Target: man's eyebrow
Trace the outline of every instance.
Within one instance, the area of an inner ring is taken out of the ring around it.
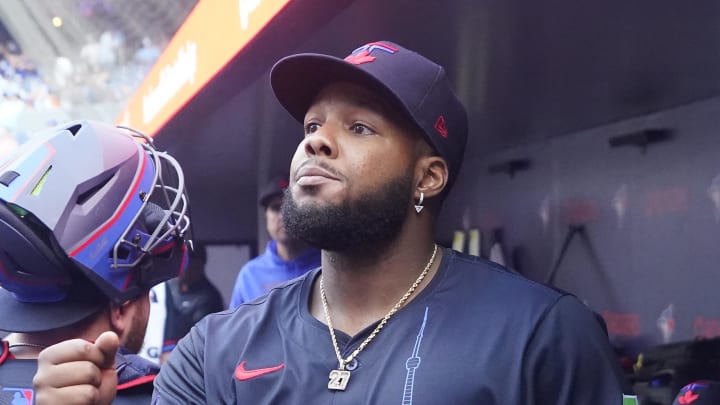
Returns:
[[[403,127],[413,127],[405,113],[400,106],[396,106],[390,101],[393,96],[389,94],[385,94],[376,92],[372,92],[364,87],[357,86],[354,90],[345,92],[344,96],[349,104],[357,108],[361,108],[369,110],[384,117],[384,118],[399,124]],[[313,103],[317,102],[319,98],[319,93]],[[312,103],[308,111],[313,109]]]
[[[403,110],[401,106],[392,103],[388,98],[392,96],[383,96],[379,94],[371,93],[364,93],[360,94],[347,94],[348,101],[354,106],[367,109],[376,113],[403,129],[408,133],[413,134],[423,139],[422,133],[422,129],[417,126],[409,115]]]
[[[371,94],[347,94],[348,100],[353,106],[367,109],[384,116],[388,118],[395,118],[400,112],[390,106],[390,104],[383,98],[377,95]]]

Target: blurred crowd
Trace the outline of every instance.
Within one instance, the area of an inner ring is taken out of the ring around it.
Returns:
[[[164,47],[166,40],[154,40],[146,36],[137,41],[128,41],[123,32],[118,30],[106,30],[98,36],[88,35],[85,43],[80,49],[78,58],[58,57],[53,70],[53,80],[64,100],[74,103],[123,102],[129,98],[152,66]]]
[[[40,129],[71,119],[73,109],[84,111],[89,107],[105,106],[107,117],[97,117],[111,120],[136,89],[160,54],[165,44],[146,36],[137,43],[129,44],[121,31],[106,30],[96,38],[89,34],[85,45],[80,48],[78,56],[73,58],[63,56],[56,58],[55,64],[47,72],[39,70],[32,60],[25,56],[13,41],[0,45],[0,137],[0,159],[15,149]]]
[[[0,94],[2,98],[0,102],[0,157],[10,152],[27,139],[28,135],[43,126],[56,124],[55,118],[63,119],[58,115],[61,105],[60,98],[43,79],[34,63],[22,54],[18,46],[12,40],[0,45]]]
[[[26,0],[27,18],[42,26],[52,21],[53,25],[46,38],[55,51],[47,60],[23,47],[30,46],[27,38],[19,38],[0,21],[0,148],[0,159],[43,128],[73,119],[82,118],[110,122],[114,120],[142,81],[176,31],[197,3],[197,0],[168,0],[162,1],[130,0],[58,0],[51,2],[39,0]]]

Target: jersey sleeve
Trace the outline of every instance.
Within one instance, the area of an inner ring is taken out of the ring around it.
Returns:
[[[623,394],[629,394],[629,384],[626,380],[614,355],[602,321],[574,297],[569,295],[562,297],[550,308],[534,333],[526,352],[523,368],[526,404],[543,405],[602,404],[623,404]]]
[[[206,403],[205,399],[203,363],[205,338],[205,321],[197,325],[182,339],[178,342],[177,346],[168,360],[161,368],[160,372],[155,380],[152,404],[157,405],[184,404],[197,404]]]

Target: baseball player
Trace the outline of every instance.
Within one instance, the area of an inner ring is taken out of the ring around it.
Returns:
[[[103,352],[96,360],[102,368],[98,375],[113,377],[113,384],[104,386],[118,394],[114,404],[149,403],[153,382],[159,367],[134,354],[141,348],[148,319],[149,302],[148,291],[155,284],[177,276],[184,267],[187,248],[185,236],[189,223],[181,169],[172,157],[155,149],[151,140],[137,133],[97,122],[75,121],[53,128],[39,134],[0,166],[0,330],[11,332],[0,344],[0,404],[29,405],[49,398],[55,403],[52,392],[35,395],[32,383],[41,350],[55,343],[72,339],[69,343],[83,347],[96,339],[98,344],[108,343],[121,349]],[[69,383],[89,376],[82,371],[63,370],[61,365],[58,382]],[[77,386],[73,393],[78,398],[86,398],[89,391]],[[104,330],[114,332],[99,337]]]
[[[619,404],[625,401],[624,382],[601,321],[574,296],[529,280],[498,265],[439,246],[434,242],[434,226],[443,201],[459,174],[468,132],[466,113],[441,66],[396,43],[381,41],[360,46],[344,59],[320,54],[298,54],[280,60],[271,71],[271,84],[280,103],[303,125],[304,135],[292,159],[289,190],[281,208],[288,232],[323,250],[321,268],[273,289],[266,295],[232,310],[206,317],[181,340],[155,382],[153,404],[203,403],[214,404],[496,404],[508,405],[589,404]],[[61,344],[46,352],[49,358],[91,364],[85,354]],[[73,386],[54,384],[58,396]]]

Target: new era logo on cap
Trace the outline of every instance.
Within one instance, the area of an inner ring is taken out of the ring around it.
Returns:
[[[720,382],[707,380],[702,380],[687,385],[681,389],[674,400],[673,405],[705,405],[712,404],[714,405],[720,403]]]
[[[690,404],[694,402],[699,398],[699,395],[694,393],[693,392],[689,390],[677,398],[679,404],[685,405]]]
[[[344,60],[348,62],[357,65],[358,65],[375,61],[377,58],[371,55],[372,52],[378,50],[391,54],[395,54],[398,50],[398,49],[388,44],[380,42],[372,42],[356,49],[348,56]]]
[[[441,115],[442,116],[439,116],[435,123],[434,127],[443,138],[447,138],[448,136],[448,130],[447,130],[445,118]]]

